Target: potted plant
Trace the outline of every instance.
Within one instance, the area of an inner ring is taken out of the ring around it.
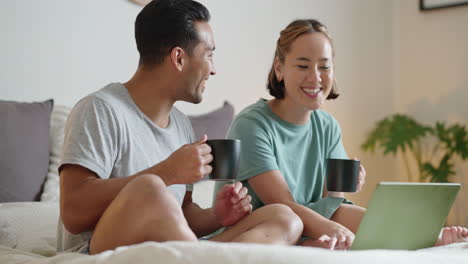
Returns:
[[[369,151],[373,152],[378,148],[382,150],[384,155],[391,153],[395,156],[399,151],[402,155],[408,175],[411,176],[410,161],[416,162],[417,173],[416,177],[421,181],[440,182],[449,182],[451,176],[455,174],[454,167],[456,160],[464,161],[468,156],[468,135],[465,125],[457,124],[448,125],[443,122],[437,122],[432,126],[425,125],[418,122],[409,116],[402,114],[394,114],[379,121],[361,146],[364,151]]]

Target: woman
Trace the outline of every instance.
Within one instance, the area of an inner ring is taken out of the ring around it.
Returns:
[[[241,165],[238,178],[249,188],[255,210],[265,204],[278,203],[286,204],[303,220],[304,226],[303,235],[311,239],[302,240],[302,245],[322,247],[333,249],[348,249],[351,245],[359,224],[365,212],[364,208],[352,204],[345,199],[343,193],[328,193],[324,188],[324,163],[327,158],[348,159],[342,143],[340,127],[337,122],[331,115],[320,109],[326,99],[337,99],[338,93],[334,76],[334,50],[332,41],[325,27],[317,20],[295,20],[282,31],[278,40],[273,64],[269,75],[267,88],[274,99],[269,101],[261,99],[241,112],[233,122],[228,137],[242,140],[242,148]],[[459,237],[468,236],[468,230],[460,228],[449,228],[443,232],[446,243],[451,236]],[[365,180],[366,172],[361,165],[358,188],[360,192]]]

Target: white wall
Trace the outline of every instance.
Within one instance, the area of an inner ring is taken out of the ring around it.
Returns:
[[[468,32],[465,27],[468,23],[468,6],[443,9],[426,12],[419,12],[417,4],[419,0],[399,0],[395,15],[399,34],[395,48],[399,50],[398,57],[399,63],[396,64],[397,74],[395,90],[397,94],[397,104],[396,109],[401,112],[407,113],[423,123],[432,124],[436,121],[458,122],[468,126],[468,54],[467,50],[468,44]],[[450,216],[449,223],[468,226],[468,189],[468,161],[463,163],[459,162],[456,167],[456,176],[450,180],[464,184],[462,190],[459,194],[455,205],[455,209]],[[406,174],[401,170],[402,179],[406,180]]]
[[[9,0],[0,2],[0,30],[1,34],[0,49],[0,79],[2,83],[0,90],[0,98],[26,101],[46,99],[52,97],[60,104],[71,105],[75,104],[78,99],[112,81],[123,81],[130,77],[136,67],[138,56],[133,39],[133,21],[139,10],[138,6],[125,1],[105,0],[95,1],[87,0],[73,1],[51,0],[38,1],[24,0]]]

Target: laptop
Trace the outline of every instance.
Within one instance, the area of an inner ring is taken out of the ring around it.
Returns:
[[[411,183],[381,182],[377,186],[370,201],[366,212],[360,224],[353,243],[351,250],[376,249],[390,249],[413,250],[435,246],[434,245],[437,239],[460,188],[460,184],[454,183]]]

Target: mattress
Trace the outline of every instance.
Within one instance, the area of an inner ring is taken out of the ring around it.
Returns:
[[[34,263],[53,264],[71,263],[76,264],[99,263],[163,263],[167,264],[178,263],[198,263],[202,264],[221,263],[240,263],[244,264],[257,263],[330,263],[348,264],[357,263],[361,264],[372,263],[437,263],[468,264],[468,243],[461,243],[444,246],[413,251],[397,250],[369,250],[347,251],[334,251],[323,249],[294,246],[269,245],[234,243],[220,243],[207,241],[193,242],[147,242],[137,245],[122,247],[91,256],[75,253],[55,253],[56,242],[55,238],[57,221],[59,212],[57,203],[33,202],[29,203],[12,203],[0,204],[0,264]]]

